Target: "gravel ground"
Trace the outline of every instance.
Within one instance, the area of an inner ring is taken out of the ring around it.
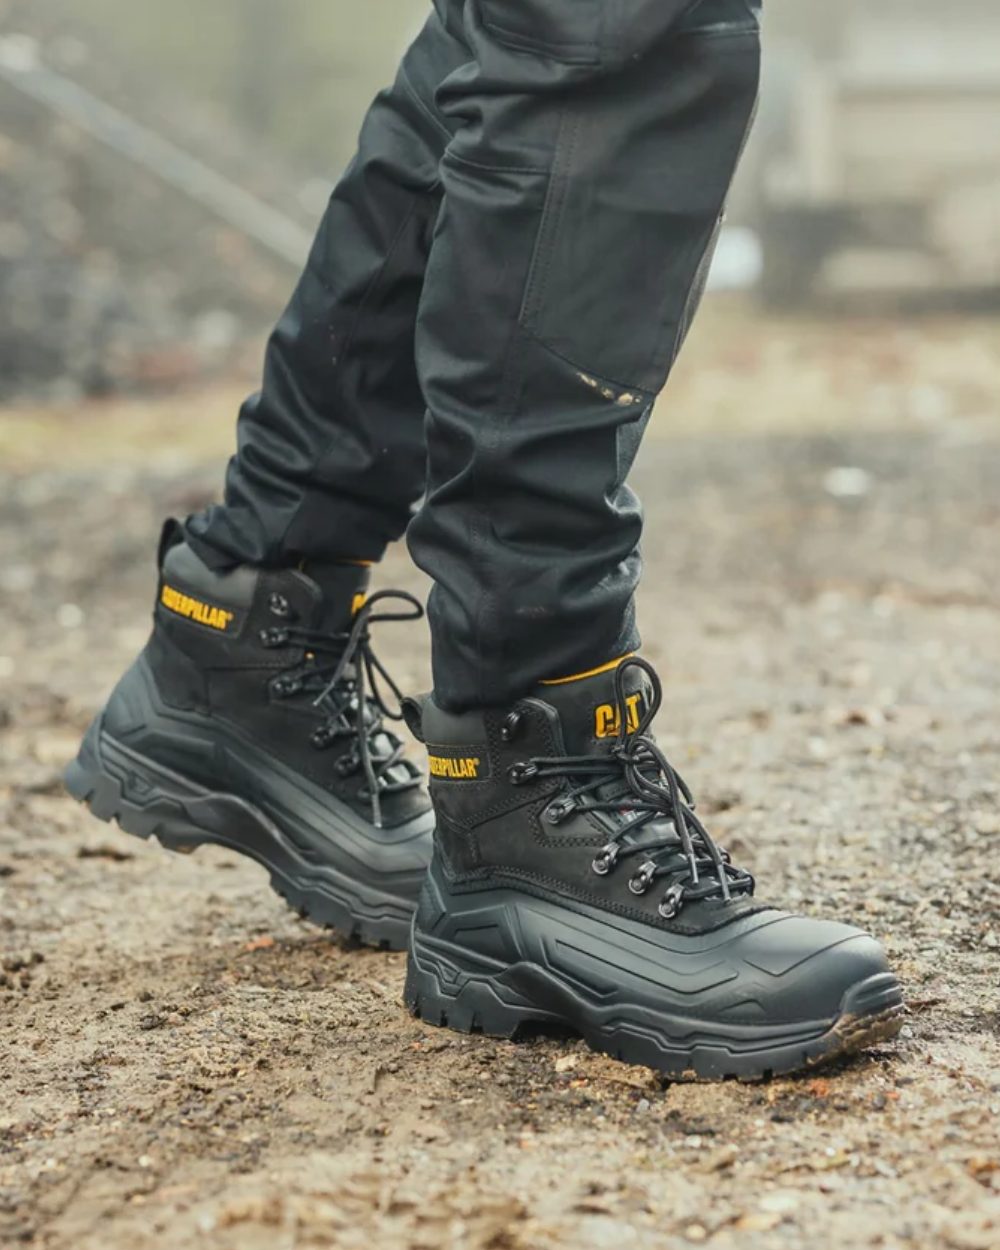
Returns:
[[[154,577],[151,554],[158,520],[211,494],[228,437],[228,394],[73,413],[0,413],[0,1243],[58,1250],[245,1250],[332,1246],[525,1250],[550,1247],[946,1246],[970,1250],[1000,1246],[1000,893],[1000,577],[999,329],[992,322],[778,324],[708,314],[635,472],[649,516],[642,612],[649,656],[663,667],[668,692],[658,734],[723,839],[777,900],[868,926],[886,942],[908,990],[909,1017],[900,1041],[819,1076],[757,1084],[664,1084],[651,1072],[590,1055],[573,1039],[544,1037],[517,1045],[449,1034],[410,1020],[399,1006],[404,958],[348,947],[288,914],[255,866],[218,851],[175,857],[96,822],[62,794],[58,773],[106,690],[143,640]],[[405,686],[427,683],[425,633],[386,626],[381,651]],[[394,551],[380,581],[422,590],[402,551]]]

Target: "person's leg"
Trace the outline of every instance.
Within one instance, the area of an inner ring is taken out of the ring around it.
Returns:
[[[466,35],[475,59],[457,69],[438,92],[439,105],[458,128],[442,159],[444,203],[425,280],[417,333],[418,364],[428,408],[429,498],[409,530],[411,553],[436,582],[430,603],[436,696],[452,709],[503,702],[543,679],[587,669],[637,646],[632,600],[639,573],[640,508],[625,482],[648,417],[688,327],[734,169],[750,123],[758,82],[757,0],[482,0],[466,6]]]
[[[425,484],[424,407],[414,365],[414,327],[432,230],[440,205],[439,160],[450,137],[449,126],[433,104],[437,85],[469,57],[466,48],[435,12],[406,54],[394,86],[377,97],[362,128],[357,155],[332,194],[304,273],[267,347],[262,390],[246,401],[239,419],[239,448],[228,469],[224,503],[188,520],[186,538],[206,563],[217,570],[241,563],[276,566],[303,559],[380,559],[386,545],[402,536]]]
[[[894,1034],[901,1025],[900,989],[877,942],[851,926],[791,916],[756,899],[753,875],[732,864],[695,813],[689,792],[650,734],[662,693],[652,668],[627,652],[637,645],[631,600],[638,573],[639,509],[624,483],[651,406],[687,329],[726,192],[751,116],[757,86],[758,40],[753,0],[477,0],[465,8],[476,61],[453,74],[438,98],[460,126],[443,162],[445,196],[419,316],[418,359],[429,410],[429,498],[410,530],[413,555],[433,576],[434,695],[409,705],[410,726],[427,744],[436,821],[434,856],[412,929],[405,999],[427,1022],[503,1036],[546,1023],[575,1029],[596,1049],[676,1075],[758,1075],[808,1066]]]
[[[277,891],[314,920],[383,944],[403,945],[430,853],[431,813],[422,777],[389,724],[396,693],[372,653],[367,628],[386,614],[385,594],[368,597],[368,562],[402,532],[424,483],[423,407],[413,361],[414,324],[432,224],[439,208],[438,162],[451,132],[434,109],[437,83],[468,56],[462,43],[434,15],[407,54],[395,86],[377,99],[366,121],[357,158],[334,193],[305,273],[268,349],[263,390],[242,411],[238,454],[231,463],[224,504],[163,531],[153,636],[97,716],[67,774],[67,786],[99,817],[180,850],[211,841],[241,851],[264,864]],[[412,599],[401,609],[405,618],[422,614]]]

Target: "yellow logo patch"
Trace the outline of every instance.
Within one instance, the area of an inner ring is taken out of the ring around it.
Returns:
[[[620,708],[611,704],[599,705],[595,710],[595,738],[603,739],[618,735],[621,727]],[[626,697],[626,726],[628,734],[635,733],[641,720],[642,695],[640,691]]]
[[[351,611],[353,616],[355,615],[364,607],[368,597],[366,593],[356,593],[353,598]]]
[[[456,758],[433,755],[429,755],[429,770],[432,777],[448,780],[476,780],[480,778],[481,761],[480,757],[460,757]]]
[[[161,603],[170,611],[182,617],[224,633],[229,630],[235,618],[234,612],[201,601],[183,593],[165,584],[161,591]]]

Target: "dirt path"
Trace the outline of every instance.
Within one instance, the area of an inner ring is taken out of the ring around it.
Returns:
[[[685,410],[683,426],[663,414],[635,477],[649,514],[642,613],[649,652],[669,681],[659,734],[728,844],[758,875],[768,896],[870,926],[887,942],[908,989],[911,1015],[899,1043],[824,1076],[754,1085],[672,1086],[553,1038],[515,1045],[449,1034],[412,1022],[399,1007],[403,958],[346,948],[289,915],[254,866],[219,852],[173,857],[93,821],[61,793],[57,774],[109,684],[145,637],[155,528],[162,513],[187,509],[215,486],[219,462],[191,417],[200,400],[149,406],[142,418],[161,451],[143,461],[141,439],[105,455],[114,412],[8,422],[0,512],[0,1243],[66,1250],[283,1250],[290,1247],[467,1248],[737,1246],[947,1246],[967,1250],[1000,1246],[1000,872],[1000,427],[995,326],[948,324],[900,334],[885,327],[753,328],[708,371],[704,334],[668,402]],[[421,631],[389,634],[380,649],[405,685],[427,682]],[[382,579],[420,589],[401,552],[393,553]],[[37,447],[60,447],[58,468],[40,468]]]

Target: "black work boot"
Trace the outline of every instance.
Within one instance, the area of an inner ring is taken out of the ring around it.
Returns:
[[[341,563],[305,571],[240,567],[221,575],[208,569],[184,541],[175,523],[167,523],[160,551],[161,573],[151,639],[95,720],[66,776],[67,789],[97,816],[144,838],[154,834],[166,848],[186,851],[209,841],[247,854],[268,869],[274,889],[310,919],[370,942],[402,948],[430,856],[433,817],[418,767],[404,757],[400,740],[383,724],[390,711],[382,687],[399,694],[371,650],[367,627],[376,620],[418,618],[423,612],[412,596],[386,592],[367,598],[368,569]],[[380,611],[396,597],[405,601],[401,612]]]
[[[629,657],[615,669],[568,683],[549,684],[511,708],[451,716],[429,700],[407,706],[408,719],[427,745],[437,826],[434,857],[414,923],[404,999],[412,1012],[431,1023],[512,1038],[524,1024],[573,1027],[593,1049],[673,1075],[750,1077],[808,1067],[897,1034],[901,1023],[901,991],[876,940],[847,925],[789,915],[755,899],[753,877],[730,863],[694,813],[689,792],[648,733],[661,699],[659,682],[647,662]]]

